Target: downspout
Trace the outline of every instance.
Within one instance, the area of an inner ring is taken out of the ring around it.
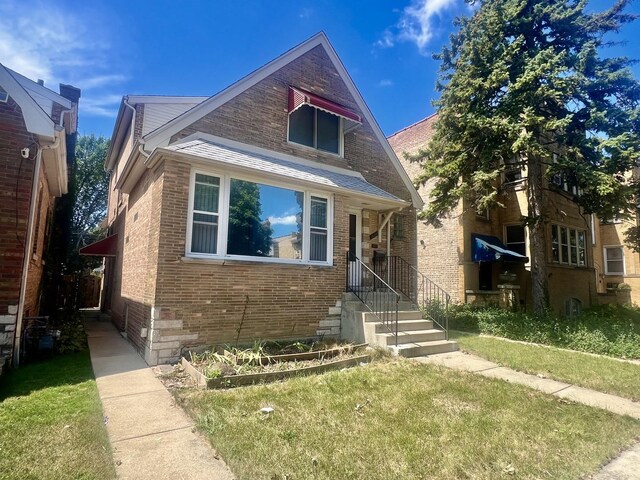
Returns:
[[[36,200],[38,189],[40,172],[42,161],[42,150],[57,148],[60,141],[59,136],[56,136],[54,142],[50,145],[38,148],[31,191],[29,214],[27,232],[27,240],[25,243],[25,249],[23,263],[23,272],[16,321],[16,329],[14,333],[14,338],[13,365],[17,367],[20,362],[20,354],[22,326],[28,273],[33,245],[34,227],[37,201]]]
[[[135,139],[136,114],[137,114],[135,107],[128,103],[128,97],[124,97],[123,100],[124,105],[132,110],[133,114],[133,118],[131,130],[131,136]]]

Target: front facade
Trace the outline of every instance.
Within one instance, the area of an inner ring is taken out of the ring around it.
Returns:
[[[504,208],[495,208],[490,211],[479,212],[462,201],[439,229],[418,222],[418,268],[448,292],[458,303],[500,304],[515,308],[527,308],[531,306],[530,256],[529,234],[522,221],[527,214],[526,170],[506,166],[499,189]],[[547,248],[546,257],[550,305],[553,311],[562,315],[573,315],[583,308],[597,302],[596,284],[594,270],[596,264],[592,253],[593,231],[591,216],[583,214],[572,199],[577,190],[561,177],[554,177],[548,183],[547,204],[544,209],[547,216]],[[404,160],[404,153],[415,153],[426,146],[433,134],[437,115],[433,115],[390,136],[389,141],[411,177],[415,178],[419,172],[420,165]],[[420,195],[427,203],[433,184],[429,183],[419,188]]]
[[[184,97],[125,97],[114,132],[107,167],[111,173],[108,223],[118,247],[115,255],[106,261],[104,308],[151,365],[176,360],[185,348],[272,339],[296,339],[339,334],[339,329],[323,322],[349,282],[347,253],[371,265],[374,255],[397,255],[414,264],[416,259],[415,215],[422,202],[326,37],[320,33],[211,98]],[[403,236],[393,235],[390,217],[405,218]]]
[[[60,95],[0,64],[0,173],[0,272],[0,365],[4,364],[4,359],[13,356],[16,363],[20,357],[21,336],[25,318],[39,316],[42,278],[45,265],[45,252],[51,231],[55,198],[67,193],[67,139],[75,134],[77,127],[77,108],[80,90],[67,85],[60,85]]]

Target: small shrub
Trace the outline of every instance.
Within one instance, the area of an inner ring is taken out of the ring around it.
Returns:
[[[458,305],[451,308],[450,328],[458,330],[479,333],[535,343],[551,345],[587,352],[626,358],[640,358],[640,309],[629,306],[609,305],[593,308],[576,317],[559,317],[549,312],[538,317],[527,313],[517,313],[492,307],[480,308],[469,305]]]

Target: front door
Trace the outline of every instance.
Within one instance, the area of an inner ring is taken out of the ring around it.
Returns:
[[[360,272],[360,265],[354,259],[361,259],[362,254],[361,247],[361,216],[360,212],[352,212],[348,214],[348,223],[349,227],[348,231],[349,265],[349,287],[360,287],[363,272]]]

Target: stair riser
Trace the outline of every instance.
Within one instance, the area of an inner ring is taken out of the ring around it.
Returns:
[[[428,330],[433,328],[433,322],[428,320],[409,320],[398,323],[398,331],[409,332],[415,330]],[[382,323],[375,323],[375,329],[376,333],[383,333],[389,331]],[[389,324],[393,326],[393,323]]]
[[[423,318],[421,311],[398,311],[398,320],[422,320]],[[376,322],[380,321],[378,317],[374,313],[370,312],[364,312],[364,317],[365,321],[370,322]],[[394,313],[389,314],[389,318],[393,318],[395,317]]]
[[[430,341],[446,340],[446,336],[445,332],[438,330],[433,330],[432,332],[426,333],[403,335],[399,335],[398,343],[402,344],[407,343],[412,343]],[[391,346],[395,346],[395,336],[379,335],[377,345]]]
[[[438,345],[430,345],[418,346],[410,348],[400,350],[399,355],[409,358],[413,357],[443,353],[453,352],[458,350],[458,345],[454,342],[446,344]]]

